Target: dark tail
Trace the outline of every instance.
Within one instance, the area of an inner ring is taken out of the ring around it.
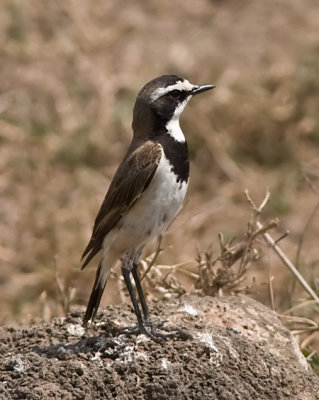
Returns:
[[[85,328],[89,320],[93,321],[94,318],[98,310],[102,295],[106,285],[107,278],[108,277],[103,274],[108,274],[102,270],[102,263],[101,261],[97,270],[94,284],[86,311],[83,321],[83,324]]]

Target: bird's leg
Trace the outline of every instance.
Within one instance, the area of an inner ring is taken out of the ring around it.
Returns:
[[[139,298],[142,308],[144,318],[145,328],[150,329],[151,335],[147,334],[153,338],[156,337],[157,341],[161,341],[163,339],[167,338],[178,337],[183,340],[188,339],[192,336],[188,334],[188,333],[180,329],[174,327],[170,327],[164,326],[166,320],[159,323],[154,324],[151,320],[149,311],[142,288],[137,270],[138,265],[138,261],[133,263],[132,273],[135,283]],[[156,330],[159,329],[166,331],[168,333],[161,333]]]
[[[138,321],[138,324],[140,328],[144,326],[143,320],[140,309],[138,303],[130,277],[131,271],[131,269],[129,269],[125,266],[123,264],[125,263],[123,263],[121,268],[123,277],[127,287],[134,310],[135,313]]]
[[[165,322],[166,321],[156,324],[155,324],[151,322],[149,310],[146,301],[141,284],[139,276],[137,270],[138,264],[139,263],[135,262],[133,264],[132,273],[135,283],[139,298],[142,308],[144,320],[144,328],[146,327],[150,329],[151,333],[155,336],[161,338],[167,337],[168,336],[155,331],[156,328],[162,328]]]
[[[165,321],[156,324],[152,323],[149,311],[144,294],[142,287],[137,269],[139,264],[139,259],[141,252],[138,252],[134,258],[133,260],[132,273],[139,298],[140,303],[142,307],[143,314],[144,320],[144,328],[145,326],[151,330],[152,334],[163,337],[163,335],[155,331],[156,328],[159,329],[163,328]]]
[[[137,270],[138,264],[139,263],[134,261],[132,270],[132,274],[134,279],[139,298],[142,308],[144,319],[145,324],[148,325],[150,324],[150,315],[148,307],[146,303],[145,297],[143,291],[140,281],[140,279]]]
[[[128,335],[142,333],[146,335],[155,341],[159,342],[162,341],[162,335],[155,333],[152,328],[148,330],[144,323],[138,302],[136,296],[132,283],[130,276],[134,265],[134,260],[136,260],[136,256],[131,258],[128,254],[124,258],[122,264],[122,273],[129,293],[138,322],[138,326],[132,327],[127,327],[123,329],[123,333],[128,334]],[[147,307],[145,300],[139,280],[137,277],[137,282],[138,282],[136,287],[139,294],[140,298],[142,298],[141,302],[143,313],[145,318],[149,319],[149,315]],[[136,272],[136,268],[133,276],[135,281]]]
[[[145,299],[140,281],[137,272],[137,266],[136,257],[130,258],[127,256],[123,258],[122,267],[122,273],[129,293],[138,322],[138,326],[132,327],[125,327],[122,332],[128,335],[142,333],[149,337],[156,342],[162,342],[163,339],[167,338],[178,337],[184,340],[190,337],[188,334],[177,328],[168,327],[164,327],[162,323],[155,325],[151,323],[148,308]],[[131,271],[134,279],[142,308],[144,319],[143,318],[132,283],[130,276]],[[170,333],[162,333],[157,331],[156,328],[162,329]]]
[[[128,289],[129,293],[134,309],[138,322],[138,326],[132,327],[127,327],[123,329],[123,333],[128,335],[142,333],[146,335],[155,341],[159,342],[162,340],[161,336],[154,334],[152,330],[148,330],[144,324],[144,322],[141,313],[130,277],[130,270],[122,266],[122,272],[126,285]]]

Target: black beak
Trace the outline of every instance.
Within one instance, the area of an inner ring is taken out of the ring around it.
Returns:
[[[196,86],[192,89],[191,94],[193,96],[204,92],[215,88],[217,86],[213,85],[204,85],[202,86]]]

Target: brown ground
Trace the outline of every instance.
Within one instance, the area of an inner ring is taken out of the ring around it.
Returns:
[[[164,400],[168,399],[229,400],[258,400],[267,399],[312,400],[319,399],[318,387],[319,378],[307,370],[307,365],[289,331],[282,326],[275,313],[249,298],[233,297],[215,298],[207,297],[185,296],[178,301],[154,304],[151,311],[157,320],[167,320],[166,325],[182,327],[193,338],[168,340],[161,345],[142,336],[128,338],[118,333],[119,327],[136,322],[128,305],[109,307],[98,315],[97,326],[90,327],[85,335],[80,323],[83,313],[75,312],[65,318],[58,318],[40,325],[17,329],[13,328],[2,328],[0,332],[0,398],[4,400],[19,399],[41,400],[46,399],[131,399]]]

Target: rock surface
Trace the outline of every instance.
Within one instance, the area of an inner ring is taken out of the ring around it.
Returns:
[[[170,339],[161,344],[153,342],[143,335],[128,338],[119,332],[120,327],[134,324],[135,320],[129,305],[121,305],[110,307],[98,314],[97,324],[91,326],[85,333],[80,324],[82,312],[75,312],[63,319],[55,319],[38,326],[32,326],[21,329],[6,327],[0,329],[0,399],[120,399],[157,399],[216,399],[220,400],[245,399],[292,399],[305,400],[319,399],[319,379],[309,369],[289,331],[282,326],[275,313],[250,298],[238,297],[211,298],[188,295],[170,303],[162,302],[152,305],[151,310],[155,320],[166,320],[167,325],[181,327],[193,336],[190,340]]]

